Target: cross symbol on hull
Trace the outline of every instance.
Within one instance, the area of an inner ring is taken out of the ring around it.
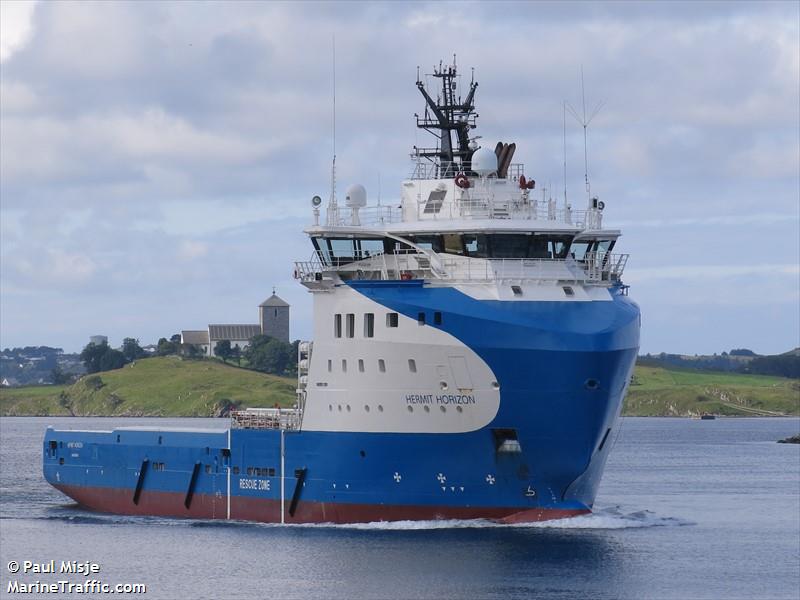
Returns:
[[[447,479],[446,476],[441,473],[440,472],[437,476],[437,479],[441,485],[445,483]]]
[[[393,476],[393,477],[396,482],[396,483],[400,483],[402,476],[397,472],[395,472]]]
[[[494,485],[495,481],[495,477],[493,475],[489,474],[488,473],[485,479],[486,481],[489,485]]]

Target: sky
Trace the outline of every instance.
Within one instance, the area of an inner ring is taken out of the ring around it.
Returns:
[[[643,313],[641,352],[710,353],[744,347],[767,355],[800,346],[800,2],[385,3],[349,2],[22,2],[2,0],[0,10],[0,346],[51,345],[78,352],[93,334],[108,334],[112,346],[131,336],[144,344],[210,323],[256,323],[257,305],[275,289],[292,307],[292,338],[308,339],[312,332],[311,295],[292,279],[293,261],[309,259],[312,247],[302,231],[311,222],[310,197],[329,195],[332,142],[333,37],[336,41],[336,142],[338,190],[362,182],[371,201],[399,199],[400,182],[411,172],[410,147],[431,143],[415,126],[413,115],[425,107],[415,85],[417,66],[424,73],[456,54],[461,74],[477,78],[478,133],[493,146],[497,140],[517,142],[517,159],[538,184],[562,189],[562,101],[580,106],[582,68],[588,107],[604,104],[588,128],[591,189],[606,204],[604,224],[624,231],[616,250],[631,254],[624,278]],[[567,124],[568,194],[575,209],[585,203],[582,129],[571,117]]]

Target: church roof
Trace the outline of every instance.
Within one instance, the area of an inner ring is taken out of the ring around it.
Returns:
[[[185,344],[209,344],[208,330],[183,330],[181,333],[181,341]]]
[[[261,307],[289,307],[290,305],[279,297],[274,293],[259,305]]]
[[[240,324],[209,324],[208,329],[208,333],[211,341],[218,340],[241,341],[248,340],[257,335],[261,335],[261,329],[260,325]]]

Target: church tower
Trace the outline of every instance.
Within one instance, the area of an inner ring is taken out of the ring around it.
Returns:
[[[261,333],[285,342],[290,342],[289,318],[290,314],[290,305],[275,294],[274,288],[271,296],[259,305],[259,317]]]

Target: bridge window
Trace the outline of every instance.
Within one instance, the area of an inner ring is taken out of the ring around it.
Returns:
[[[374,337],[374,313],[364,313],[364,338],[370,338]]]
[[[342,338],[342,314],[334,314],[334,338]]]
[[[398,328],[398,313],[387,313],[386,318],[386,326],[390,328]]]
[[[444,252],[450,254],[464,254],[464,247],[461,234],[443,234],[443,240]]]

